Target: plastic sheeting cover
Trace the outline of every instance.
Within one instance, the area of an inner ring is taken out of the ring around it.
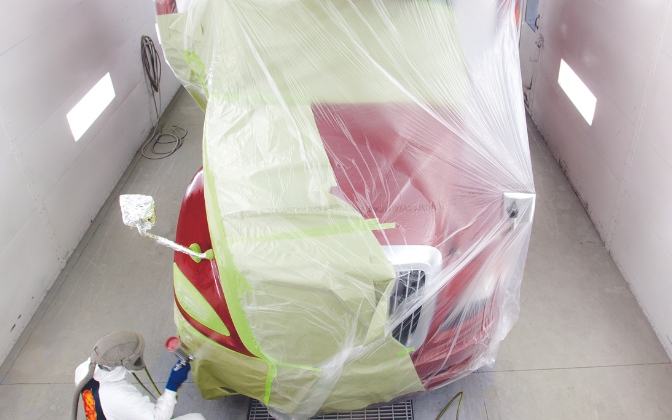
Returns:
[[[217,280],[212,290],[205,290],[195,271],[183,272],[176,259],[176,320],[180,337],[195,352],[194,379],[205,397],[212,398],[237,392],[262,400],[277,418],[305,419],[319,412],[354,409],[447,384],[495,360],[496,349],[518,318],[519,290],[533,220],[534,190],[523,108],[517,46],[516,2],[512,0],[201,0],[173,2],[157,0],[157,17],[164,54],[173,71],[205,111],[202,185],[209,233],[215,255],[209,274]]]

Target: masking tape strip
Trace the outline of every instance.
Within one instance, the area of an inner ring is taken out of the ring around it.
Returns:
[[[416,350],[415,349],[414,347],[409,347],[411,348],[407,348],[404,350],[400,350],[402,351],[397,352],[397,356],[401,357],[411,353]]]
[[[392,229],[396,227],[396,223],[385,223],[381,224],[377,218],[367,219],[354,222],[331,225],[315,228],[294,231],[254,237],[242,238],[227,238],[229,243],[247,243],[305,239],[307,238],[357,232],[362,231],[379,230]]]

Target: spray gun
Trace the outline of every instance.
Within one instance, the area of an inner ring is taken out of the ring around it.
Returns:
[[[175,354],[180,360],[179,364],[183,367],[195,359],[194,355],[189,353],[189,349],[184,345],[178,337],[174,336],[169,338],[168,338],[165,344],[165,349],[170,352]]]

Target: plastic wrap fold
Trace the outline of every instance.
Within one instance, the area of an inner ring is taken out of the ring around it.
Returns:
[[[157,0],[158,26],[166,59],[179,79],[204,110],[203,167],[187,191],[178,223],[177,242],[214,249],[215,260],[197,262],[175,254],[176,320],[180,337],[195,354],[194,380],[207,399],[239,392],[263,401],[277,418],[306,419],[316,413],[355,409],[447,384],[494,360],[498,345],[518,319],[519,291],[532,224],[535,196],[526,131],[517,48],[517,4],[511,0],[200,0],[176,2]]]

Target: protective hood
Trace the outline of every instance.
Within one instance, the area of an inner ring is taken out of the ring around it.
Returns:
[[[122,366],[129,370],[137,371],[142,370],[145,366],[143,358],[143,354],[145,345],[144,339],[140,334],[130,331],[118,331],[106,335],[97,342],[92,353],[91,359],[98,365],[107,367],[111,369]]]
[[[123,367],[118,367],[111,371],[106,371],[97,367],[94,373],[94,379],[100,383],[109,382],[116,382],[120,381],[125,380],[125,376],[128,371]]]
[[[127,370],[123,367],[118,367],[110,371],[106,371],[96,366],[94,371],[93,378],[100,383],[105,383],[116,382],[124,380]],[[76,369],[75,376],[75,383],[78,385],[87,375],[91,359],[89,358]]]

